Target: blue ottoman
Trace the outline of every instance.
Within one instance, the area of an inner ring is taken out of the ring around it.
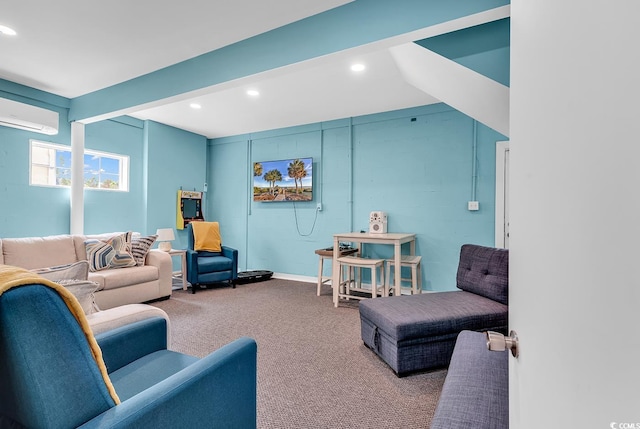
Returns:
[[[506,334],[508,323],[507,291],[508,285],[508,250],[465,244],[461,249],[457,278],[457,285],[460,291],[442,292],[405,296],[390,297],[361,301],[359,307],[361,326],[361,337],[364,343],[389,365],[398,376],[448,366],[458,334],[463,330],[482,331],[492,330]]]

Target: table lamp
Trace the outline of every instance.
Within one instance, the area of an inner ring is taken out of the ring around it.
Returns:
[[[159,228],[156,232],[157,236],[157,240],[159,244],[157,249],[167,252],[171,251],[172,246],[171,242],[175,239],[173,228]]]

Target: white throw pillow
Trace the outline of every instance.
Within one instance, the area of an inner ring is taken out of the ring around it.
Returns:
[[[88,280],[89,265],[88,261],[83,260],[71,264],[52,267],[36,269],[30,270],[33,272],[47,279],[55,282],[59,280]]]
[[[31,270],[33,272],[46,279],[57,283],[63,286],[73,294],[79,302],[85,314],[91,314],[100,310],[95,302],[94,292],[98,289],[99,284],[88,280],[89,265],[88,261],[83,260],[72,264]]]
[[[57,283],[63,286],[76,297],[86,315],[100,311],[100,310],[95,302],[95,298],[94,293],[97,289],[99,285],[98,283],[90,281],[76,280],[61,280],[56,282]]]

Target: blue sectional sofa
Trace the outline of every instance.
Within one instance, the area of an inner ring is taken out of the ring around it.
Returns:
[[[448,366],[459,333],[464,330],[481,331],[495,331],[506,334],[508,323],[508,250],[467,244],[461,247],[457,276],[457,291],[430,293],[416,295],[378,298],[359,302],[362,341],[391,367],[399,377],[415,372]]]
[[[508,351],[497,352],[488,350],[486,344],[487,340],[484,333],[464,331],[459,334],[453,353],[443,388],[430,429],[464,429],[471,428],[494,429],[507,429],[509,425],[509,400]]]

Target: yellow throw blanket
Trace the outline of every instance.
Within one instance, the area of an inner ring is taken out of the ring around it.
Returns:
[[[9,290],[15,287],[33,284],[42,284],[56,291],[61,297],[71,312],[78,322],[86,337],[95,360],[98,366],[110,395],[116,404],[121,404],[107,372],[106,366],[102,357],[101,349],[97,343],[80,304],[75,297],[64,287],[24,269],[7,265],[0,265],[0,295]]]
[[[194,251],[204,251],[221,252],[221,239],[218,222],[191,222],[194,238]]]

